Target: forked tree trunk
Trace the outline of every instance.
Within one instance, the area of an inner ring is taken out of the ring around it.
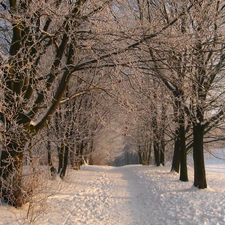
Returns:
[[[176,130],[176,133],[174,149],[174,153],[171,171],[176,171],[178,174],[180,169],[180,180],[183,181],[188,181],[187,161],[186,141],[185,132],[185,114],[184,110],[180,101],[176,101],[175,104],[176,106],[174,110],[175,121],[179,124]]]
[[[204,126],[199,123],[194,123],[193,126],[193,151],[194,169],[194,186],[200,188],[198,189],[202,189],[207,188],[206,175],[205,171],[204,156],[203,142],[204,134]]]
[[[174,171],[178,173],[180,172],[180,180],[183,181],[188,181],[187,161],[187,156],[185,140],[185,130],[184,126],[180,126],[177,132],[176,131],[177,136],[178,134],[180,135],[176,137],[174,148],[174,152],[172,164],[171,171]]]

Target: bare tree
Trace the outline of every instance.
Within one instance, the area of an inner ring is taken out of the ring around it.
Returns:
[[[187,177],[186,154],[186,148],[193,147],[195,176],[194,185],[200,188],[207,188],[205,173],[204,158],[204,134],[210,130],[223,119],[224,113],[224,103],[221,98],[224,92],[217,87],[224,83],[224,74],[223,70],[224,66],[224,47],[223,43],[224,36],[223,32],[224,20],[223,16],[224,8],[224,2],[220,1],[213,5],[210,1],[205,0],[200,2],[186,1],[176,2],[178,1],[156,1],[152,4],[148,1],[138,1],[139,6],[142,10],[142,19],[145,14],[145,21],[149,21],[149,27],[152,27],[155,19],[160,20],[163,24],[167,25],[174,21],[187,5],[195,4],[187,14],[179,18],[178,22],[169,27],[165,32],[155,38],[151,42],[147,41],[142,45],[142,49],[138,66],[142,69],[143,73],[155,76],[162,81],[171,93],[174,100],[174,109],[175,121],[178,125],[176,131],[175,150],[178,155],[175,155],[174,159],[181,164],[181,170],[180,179],[185,181],[189,178]],[[192,143],[186,145],[185,142],[189,135],[190,128],[192,129],[191,133],[193,136]],[[141,24],[143,32],[147,32],[148,26]],[[150,6],[153,9],[149,15],[146,5]],[[174,168],[177,170],[177,164]]]
[[[4,93],[3,98],[4,102],[1,109],[5,118],[5,128],[3,135],[3,143],[1,155],[1,166],[0,170],[1,180],[1,190],[3,198],[9,203],[17,207],[22,205],[26,201],[23,197],[25,192],[22,182],[22,173],[24,154],[24,149],[27,142],[43,128],[44,128],[56,110],[62,99],[68,83],[70,79],[76,71],[80,71],[93,55],[95,55],[99,46],[95,50],[91,50],[89,34],[92,36],[93,41],[97,39],[96,34],[90,32],[90,17],[97,21],[97,15],[106,5],[107,1],[96,1],[91,3],[85,0],[69,1],[50,1],[40,2],[11,0],[10,2],[1,2],[1,26],[2,36],[6,45],[2,50],[1,76],[2,78],[1,89]],[[97,59],[88,63],[96,63]],[[4,184],[9,183],[7,187]],[[79,54],[82,50],[83,54]]]
[[[135,65],[137,61],[139,68],[150,60],[140,60],[142,53],[140,46],[148,46],[148,55],[152,50],[155,56],[154,46],[148,42],[157,37],[163,37],[164,32],[173,30],[173,25],[177,23],[195,7],[203,7],[201,2],[207,3],[207,1],[194,2],[189,0],[169,20],[161,22],[155,13],[153,18],[149,13],[150,7],[157,8],[158,1],[146,1],[147,7],[147,18],[151,27],[145,27],[143,22],[144,14],[135,11],[139,6],[139,12],[144,9],[139,3],[119,1],[118,5],[113,5],[113,1],[108,0],[102,1],[98,0],[92,1],[83,0],[65,1],[21,1],[12,0],[1,2],[0,24],[1,35],[4,39],[1,44],[1,74],[2,82],[0,87],[3,94],[3,102],[1,108],[3,121],[1,163],[0,172],[1,180],[0,185],[3,198],[9,203],[17,207],[22,205],[25,201],[24,197],[26,192],[23,188],[22,180],[23,174],[24,150],[30,140],[47,125],[59,105],[77,97],[78,93],[74,92],[69,96],[64,95],[71,77],[79,77],[86,80],[85,72],[102,69],[115,68],[119,66]],[[223,49],[222,47],[213,63],[211,78],[215,78],[214,74],[219,74],[224,60]],[[220,31],[216,22],[225,7],[218,5],[214,20],[216,25],[214,31]],[[223,110],[211,118],[207,126],[220,118]],[[80,92],[85,93],[94,89],[99,89],[96,85],[91,84],[86,90]],[[197,105],[197,125],[200,118],[199,113],[201,108]],[[193,91],[200,90],[198,85],[193,81]],[[193,29],[197,32],[203,31],[204,25],[199,31],[193,23]],[[202,95],[198,93],[195,97],[197,103]],[[126,14],[126,24],[121,16]],[[201,51],[192,48],[194,54]],[[150,68],[155,68],[156,64],[152,63]],[[134,50],[131,59],[130,50]],[[154,62],[153,55],[149,54]],[[194,110],[195,104],[191,105]],[[158,47],[160,42],[156,41]],[[203,100],[207,99],[205,94]],[[192,116],[193,122],[195,117]],[[193,61],[197,59],[193,57]]]

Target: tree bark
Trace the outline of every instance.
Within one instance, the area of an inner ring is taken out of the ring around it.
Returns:
[[[23,158],[24,156],[22,143],[20,147],[17,142],[10,142],[7,147],[7,149],[2,150],[1,159],[0,172],[1,180],[0,184],[4,201],[13,206],[17,207],[21,207],[26,201],[24,197],[24,193],[22,191],[22,172]]]
[[[200,188],[198,189],[202,189],[207,188],[206,175],[205,171],[204,156],[203,142],[204,134],[204,126],[199,123],[194,123],[193,126],[193,151],[194,169],[194,186]]]
[[[58,149],[58,174],[60,174],[63,166],[63,163],[64,159],[63,161],[64,152],[63,154],[64,148],[64,147],[62,144],[59,148],[59,146],[57,147]]]
[[[164,131],[164,127],[162,127],[163,131],[161,133],[160,148],[160,164],[164,166],[165,164],[165,140]]]
[[[175,101],[175,105],[174,112],[175,121],[178,125],[178,126],[175,133],[175,136],[174,153],[171,171],[176,171],[178,174],[180,169],[180,180],[183,181],[188,181],[187,161],[186,143],[185,126],[185,114],[184,110],[180,101]],[[177,96],[179,96],[183,97],[183,93],[181,90],[177,93]]]
[[[48,165],[50,169],[51,175],[52,176],[54,177],[55,173],[56,175],[56,170],[54,166],[53,165],[52,160],[51,145],[50,141],[48,139],[47,148],[48,153],[47,151],[48,155]]]
[[[160,166],[160,151],[159,144],[157,140],[154,140],[153,146],[154,150],[155,165],[158,166]]]
[[[182,121],[180,123],[179,134],[180,132],[180,180],[183,181],[188,181],[188,177],[187,164],[187,155],[186,146],[185,135],[184,118],[182,118]]]
[[[64,148],[64,155],[63,160],[64,158],[63,164],[62,171],[61,169],[60,177],[63,179],[65,177],[66,171],[68,164],[69,149],[68,145],[67,147],[66,145]]]
[[[175,172],[179,173],[180,167],[180,139],[178,135],[178,133],[176,130],[176,134],[174,146],[174,151],[172,163],[171,171],[175,171]]]
[[[66,171],[68,164],[69,151],[69,147],[67,146],[62,145],[59,149],[59,163],[58,172],[60,176],[60,178],[64,179],[63,178],[65,177]]]

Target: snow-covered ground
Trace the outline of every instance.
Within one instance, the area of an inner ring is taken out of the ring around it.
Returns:
[[[178,174],[170,172],[170,167],[161,167],[134,165],[119,167],[95,166],[83,166],[80,171],[74,171],[70,170],[59,191],[41,203],[40,210],[37,206],[32,213],[30,209],[29,219],[36,219],[32,224],[39,225],[81,225],[85,224],[94,225],[180,225],[220,225],[225,224],[225,162],[220,160],[215,161],[209,156],[206,157],[206,164],[208,188],[203,190],[193,187],[193,169],[189,167],[189,182],[180,182]],[[15,209],[3,204],[0,208],[0,224],[8,225],[29,224],[28,220],[25,219],[27,212],[27,205],[21,209]],[[38,214],[39,209],[42,213]]]

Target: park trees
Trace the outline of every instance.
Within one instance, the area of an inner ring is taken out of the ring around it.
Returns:
[[[205,1],[196,5],[193,12],[190,16],[194,38],[192,45],[190,61],[193,65],[190,71],[192,82],[192,90],[191,107],[190,111],[192,120],[193,132],[193,149],[195,173],[194,185],[200,188],[204,188],[207,186],[205,177],[203,145],[204,141],[204,135],[210,127],[219,122],[224,117],[224,101],[220,98],[223,94],[223,90],[218,88],[218,84],[223,86],[224,82],[224,64],[225,60],[224,43],[224,20],[223,16],[224,12],[224,1],[219,1],[215,4],[213,4],[209,1]],[[202,13],[197,18],[197,14],[200,10]],[[197,19],[193,20],[195,14]]]
[[[61,101],[65,96],[65,91],[71,77],[74,76],[76,71],[81,71],[84,66],[97,62],[96,58],[92,61],[88,61],[97,51],[100,46],[96,44],[94,50],[91,50],[91,45],[90,40],[97,41],[97,34],[90,30],[97,19],[97,15],[106,5],[109,1],[101,1],[89,2],[84,0],[66,1],[21,1],[12,0],[1,2],[1,12],[0,16],[1,22],[1,92],[3,93],[1,109],[3,126],[1,131],[2,135],[1,165],[0,170],[1,181],[0,182],[2,196],[9,203],[17,207],[24,203],[27,190],[24,190],[23,181],[23,174],[22,170],[23,166],[24,154],[28,141],[42,129],[45,127],[56,110]],[[91,25],[90,24],[91,18],[93,18]]]
[[[140,24],[143,35],[147,33],[148,29],[155,29],[155,21],[160,21],[164,26],[168,25],[178,17],[178,21],[156,37],[150,41],[146,41],[140,46],[140,51],[137,55],[140,59],[136,65],[147,75],[156,77],[161,80],[170,92],[174,110],[175,136],[173,169],[178,170],[178,164],[181,164],[180,180],[188,180],[187,174],[186,153],[186,141],[191,133],[192,140],[188,147],[193,147],[194,169],[194,185],[200,188],[207,188],[205,173],[204,160],[204,134],[216,124],[222,120],[224,112],[224,102],[222,98],[223,93],[223,89],[219,89],[224,83],[224,33],[223,29],[224,25],[224,1],[218,1],[215,5],[210,1],[206,0],[204,1],[137,1],[139,15],[137,17],[146,23]],[[187,6],[192,6],[183,17],[179,16]]]
[[[184,118],[186,117],[186,122],[190,126],[193,139],[194,178],[194,186],[201,188],[207,188],[204,161],[204,136],[207,131],[215,122],[218,123],[223,117],[223,113],[224,101],[218,100],[223,91],[218,89],[218,83],[223,86],[224,80],[223,68],[224,60],[224,47],[222,43],[224,38],[223,32],[224,20],[222,17],[224,3],[220,1],[213,5],[211,1],[202,1],[195,4],[191,10],[181,20],[181,22],[176,24],[171,32],[180,37],[181,43],[173,44],[170,50],[170,54],[166,64],[176,73],[179,80],[173,80],[174,87],[179,87],[180,92],[177,98],[180,102],[179,110],[183,108],[183,119],[180,120],[185,122]],[[181,133],[188,133],[188,128]],[[174,88],[169,87],[173,93]],[[172,15],[172,12],[165,15]],[[182,43],[186,42],[185,47]],[[184,152],[186,156],[186,149]]]
[[[24,154],[25,149],[29,149],[28,141],[47,125],[60,104],[95,90],[103,90],[93,79],[85,75],[89,73],[97,74],[104,79],[106,74],[111,73],[114,68],[126,68],[128,75],[135,70],[159,80],[171,93],[174,105],[174,114],[177,119],[178,126],[176,136],[184,137],[184,125],[188,120],[191,125],[193,132],[193,144],[195,164],[195,185],[201,188],[206,186],[205,181],[199,181],[200,177],[204,176],[204,165],[202,165],[203,141],[203,134],[223,117],[223,92],[217,89],[219,83],[223,82],[224,52],[223,14],[224,10],[224,1],[219,1],[213,5],[210,0],[198,1],[146,1],[115,1],[120,5],[110,5],[114,1],[89,1],[85,0],[63,1],[21,1],[11,0],[1,2],[0,24],[1,30],[1,83],[0,90],[3,94],[1,106],[1,119],[3,126],[1,126],[2,144],[0,173],[1,179],[0,183],[2,195],[6,201],[16,206],[22,205],[26,194],[22,187],[22,173]],[[67,90],[70,79],[75,77],[80,81],[76,85],[82,88]],[[158,137],[157,123],[154,118],[154,128],[153,133]],[[89,106],[89,100],[83,97],[82,104]],[[86,123],[86,118],[78,117],[82,124]],[[178,150],[182,149],[185,158],[184,142]],[[65,110],[64,119],[69,114]],[[69,133],[65,130],[67,138]],[[86,130],[83,135],[88,135]]]

